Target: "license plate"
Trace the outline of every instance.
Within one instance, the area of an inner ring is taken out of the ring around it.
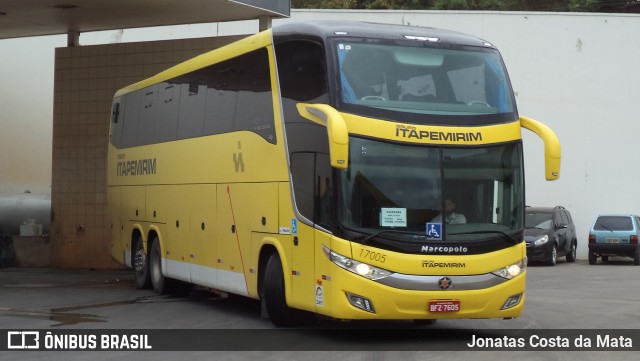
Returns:
[[[605,241],[605,243],[620,243],[620,239],[618,238],[606,238]]]
[[[429,302],[429,312],[439,313],[448,312],[456,312],[460,311],[460,300],[447,300],[445,301],[433,301]]]

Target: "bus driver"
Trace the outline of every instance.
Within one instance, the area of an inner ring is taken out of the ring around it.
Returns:
[[[451,224],[457,224],[466,223],[466,218],[463,214],[459,213],[455,213],[456,204],[451,197],[445,198],[444,207],[445,205],[444,212],[445,216],[444,223]],[[432,222],[442,223],[442,213],[433,218]]]

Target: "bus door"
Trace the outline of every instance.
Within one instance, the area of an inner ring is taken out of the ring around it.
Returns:
[[[322,243],[330,248],[330,222],[333,212],[333,198],[334,189],[329,154],[313,152],[304,151],[291,154],[291,166],[297,210],[299,214],[306,218],[305,223],[295,219],[296,226],[292,227],[293,244],[291,249],[292,281],[293,290],[291,300],[291,305],[314,311],[316,306],[323,306],[324,302],[322,279],[316,276],[315,264],[318,257],[322,257]]]

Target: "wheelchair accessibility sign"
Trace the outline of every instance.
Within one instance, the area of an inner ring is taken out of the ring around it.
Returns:
[[[426,226],[426,238],[432,240],[442,240],[442,223],[427,223]]]

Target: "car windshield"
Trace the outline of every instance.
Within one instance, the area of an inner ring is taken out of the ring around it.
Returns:
[[[470,148],[444,148],[440,147],[394,144],[352,137],[350,141],[350,164],[347,170],[339,172],[340,192],[340,222],[343,227],[367,237],[415,243],[449,240],[460,241],[477,241],[489,238],[504,238],[523,229],[523,181],[521,147],[521,142],[486,147]]]
[[[525,211],[525,228],[552,229],[552,214],[549,212]]]
[[[611,231],[615,230],[624,231],[628,231],[633,230],[633,226],[632,222],[631,217],[623,216],[600,216],[595,223],[594,230],[604,230]]]

